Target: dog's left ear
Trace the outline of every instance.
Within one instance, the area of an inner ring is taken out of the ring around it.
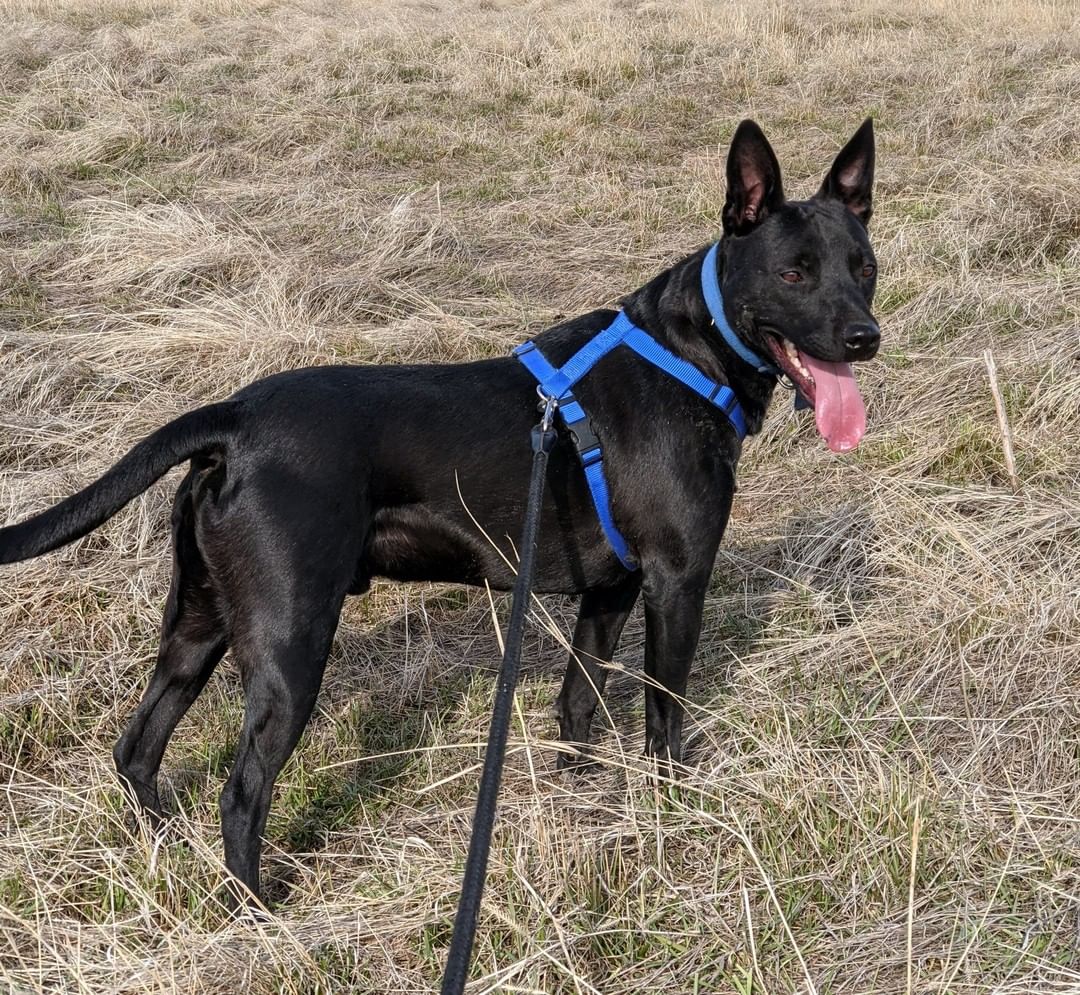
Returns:
[[[840,199],[864,226],[868,224],[872,213],[872,188],[874,175],[875,147],[872,119],[868,118],[838,155],[816,196],[822,199],[831,198]]]

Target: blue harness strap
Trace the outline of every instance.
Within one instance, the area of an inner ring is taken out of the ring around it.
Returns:
[[[744,415],[734,392],[728,386],[719,384],[706,376],[695,366],[672,353],[642,330],[635,325],[623,341],[633,351],[707,400],[724,411],[742,441],[747,431]]]
[[[614,323],[591,338],[562,368],[555,368],[531,341],[517,348],[514,354],[537,380],[540,393],[547,397],[555,397],[558,402],[558,412],[571,436],[583,467],[590,493],[603,531],[618,559],[629,570],[637,570],[637,565],[629,551],[628,544],[615,524],[611,511],[610,498],[602,463],[602,448],[586,413],[571,391],[572,386],[622,340],[635,327],[621,311]]]
[[[611,547],[624,567],[632,571],[638,568],[625,539],[615,524],[611,509],[610,495],[604,474],[602,448],[585,411],[571,390],[604,356],[622,344],[723,411],[741,440],[746,436],[747,428],[744,414],[732,388],[713,381],[692,364],[669,351],[620,311],[611,325],[596,334],[561,367],[552,365],[532,340],[515,349],[514,354],[537,380],[539,393],[546,398],[553,397],[558,400],[558,412],[577,450],[600,524]],[[725,318],[716,273],[716,244],[705,257],[702,275],[703,292],[714,323],[724,338],[737,354],[760,372],[774,372],[775,368],[768,365],[740,341]]]

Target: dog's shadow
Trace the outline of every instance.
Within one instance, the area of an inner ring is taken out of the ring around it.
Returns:
[[[392,796],[416,757],[438,742],[478,683],[493,682],[501,659],[490,612],[481,600],[456,589],[430,587],[403,599],[395,610],[354,608],[345,618],[334,647],[317,710],[296,757],[280,780],[273,808],[289,812],[283,820],[272,817],[268,834],[275,848],[291,856],[321,852],[337,831],[345,831]],[[723,694],[730,675],[778,628],[783,629],[794,606],[810,604],[829,626],[849,624],[861,606],[874,597],[876,526],[871,516],[859,507],[847,506],[827,512],[809,512],[789,518],[778,537],[722,547],[714,574],[689,687],[683,762],[689,766],[709,764],[723,737],[708,726],[709,700]],[[639,755],[643,747],[644,613],[639,603],[628,620],[602,704],[597,710],[591,739],[603,753]],[[554,699],[566,665],[568,644],[576,615],[576,598],[544,597],[547,626],[530,626],[523,649],[522,681],[544,683]],[[199,769],[180,769],[165,776],[165,788],[181,806],[208,790],[206,775],[224,779],[233,760],[235,736],[227,746],[213,747]],[[267,853],[265,894],[273,902],[284,900],[296,885],[305,863],[294,856],[275,858]],[[354,756],[326,764],[315,745],[339,729]],[[504,628],[509,599],[499,598],[499,624]],[[556,731],[553,720],[548,728],[533,731],[541,738]],[[231,671],[224,679],[238,682]]]
[[[486,714],[501,656],[488,606],[462,589],[425,585],[411,590],[393,606],[366,606],[362,598],[348,607],[332,652],[316,712],[295,757],[280,779],[274,806],[292,811],[275,825],[273,807],[269,834],[274,846],[290,856],[279,858],[267,854],[264,892],[271,903],[286,899],[309,862],[303,857],[324,850],[337,832],[345,832],[399,799],[402,786],[421,764],[435,781],[460,762],[451,727],[476,720],[476,708],[481,710],[480,738],[486,737]],[[524,646],[524,660],[535,661],[535,636]],[[327,752],[339,758],[311,773]],[[504,626],[508,600],[500,596],[500,626]],[[528,681],[536,672],[535,666],[525,666],[521,677]],[[292,779],[303,796],[288,799]],[[337,738],[342,742],[326,751],[327,741]]]
[[[869,510],[859,504],[851,503],[823,512],[806,512],[789,519],[777,550],[783,569],[783,589],[804,591],[815,603],[819,610],[819,625],[838,628],[852,623],[863,608],[876,598],[883,573],[880,528]]]
[[[690,767],[710,764],[716,751],[724,749],[724,723],[713,721],[722,712],[728,684],[749,657],[777,642],[789,643],[793,631],[834,631],[856,623],[862,611],[878,597],[884,570],[880,527],[866,507],[851,503],[823,510],[805,510],[786,519],[774,536],[724,543],[719,553],[704,613],[701,635],[688,687],[683,762]],[[610,677],[604,709],[598,710],[593,740],[617,736],[626,753],[641,743],[644,626],[639,607],[627,626],[618,657],[624,669]]]

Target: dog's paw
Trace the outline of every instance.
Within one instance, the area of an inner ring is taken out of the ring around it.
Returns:
[[[588,744],[574,743],[562,743],[556,761],[558,770],[567,772],[573,775],[580,775],[597,771],[600,766],[600,762],[594,754]]]
[[[132,835],[141,835],[151,840],[158,840],[168,832],[171,822],[167,815],[159,808],[149,808],[138,805],[128,805],[124,814],[123,819],[126,830]]]
[[[689,768],[681,762],[681,749],[671,750],[666,739],[661,742],[650,737],[646,743],[645,756],[647,760],[651,762],[651,777],[657,785],[677,781],[689,772]]]
[[[222,905],[227,920],[234,923],[256,927],[267,925],[275,921],[276,917],[264,902],[236,879],[229,876],[223,883]]]

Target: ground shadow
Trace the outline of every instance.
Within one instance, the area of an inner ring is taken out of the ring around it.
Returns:
[[[347,830],[364,811],[389,803],[415,752],[429,746],[478,679],[495,679],[501,656],[489,607],[459,590],[431,587],[411,601],[403,599],[399,610],[368,622],[345,619],[336,641],[318,709],[305,740],[327,723],[356,725],[357,759],[318,774],[305,774],[304,799],[282,823],[271,816],[268,838],[288,854],[317,854],[337,830]],[[788,519],[779,537],[722,548],[709,592],[696,660],[686,697],[691,704],[686,724],[684,761],[689,767],[707,763],[718,747],[715,735],[695,735],[695,707],[715,698],[739,663],[759,650],[768,631],[782,625],[794,597],[833,607],[829,625],[849,624],[860,607],[873,597],[875,524],[860,508],[844,507],[827,512],[807,512]],[[598,709],[591,739],[603,751],[639,756],[643,746],[644,616],[639,603],[627,624],[602,706]],[[566,666],[567,648],[576,615],[576,598],[544,597],[548,628],[530,626],[523,649],[522,680],[549,683],[553,701]],[[164,795],[175,795],[174,807],[209,791],[208,772],[215,781],[226,776],[235,750],[235,731],[227,744],[213,745],[198,769],[174,769],[163,779]],[[286,900],[303,869],[295,859],[266,859],[266,898],[272,902]],[[497,595],[494,611],[503,627],[510,601]],[[236,683],[235,673],[226,672],[224,680]],[[302,743],[299,763],[307,763]]]

